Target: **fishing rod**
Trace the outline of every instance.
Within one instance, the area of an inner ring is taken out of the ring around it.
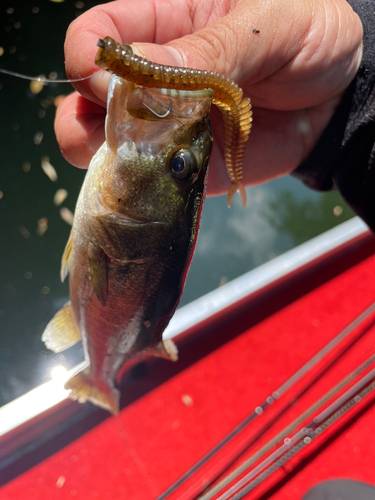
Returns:
[[[273,472],[282,466],[294,455],[324,431],[375,388],[375,367],[326,407],[326,404],[346,386],[372,365],[375,361],[375,354],[372,354],[360,365],[350,373],[289,425],[251,457],[246,460],[231,473],[202,496],[198,500],[210,500],[248,469],[247,474],[239,480],[226,491],[215,499],[219,500],[238,500],[257,486]],[[249,468],[279,442],[282,442],[277,449],[252,469]],[[296,432],[296,427],[316,412],[320,411],[313,419]],[[287,437],[290,432],[295,432],[291,437]]]
[[[278,449],[236,483],[227,491],[217,498],[217,500],[240,500],[268,477],[272,473],[286,464],[295,454],[299,452],[307,445],[324,432],[347,412],[375,389],[375,367],[370,372],[362,377],[358,382],[339,397],[327,408],[323,410],[310,422],[282,444]]]
[[[299,381],[306,375],[331,352],[347,339],[349,338],[352,333],[370,317],[375,310],[375,301],[335,337],[329,342],[278,388],[274,391],[241,422],[216,445],[190,468],[166,490],[155,499],[158,500],[165,500],[198,471],[211,459],[247,427],[252,422],[258,417],[262,416],[270,406],[277,402]],[[241,449],[237,455],[233,457],[219,470],[215,470],[213,477],[209,478],[205,477],[205,487],[199,486],[192,488],[178,498],[182,500],[188,500],[196,498],[200,494],[209,486],[237,459],[243,454],[244,449]],[[333,359],[332,363],[336,362],[342,355],[341,349]],[[247,449],[249,445],[248,442],[244,448]],[[321,370],[325,372],[325,367]]]

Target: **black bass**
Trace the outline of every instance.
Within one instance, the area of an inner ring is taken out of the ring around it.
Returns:
[[[119,411],[119,392],[115,385],[124,363],[142,353],[149,353],[177,360],[177,349],[171,340],[163,340],[162,335],[178,304],[196,242],[205,191],[212,145],[212,137],[209,116],[213,90],[186,91],[159,89],[144,89],[113,75],[108,94],[108,111],[106,121],[106,140],[92,160],[78,199],[72,231],[63,256],[61,275],[63,280],[70,272],[70,300],[54,317],[47,326],[42,338],[48,348],[59,353],[82,339],[87,367],[71,377],[65,385],[73,398],[83,402],[89,400],[115,414]]]

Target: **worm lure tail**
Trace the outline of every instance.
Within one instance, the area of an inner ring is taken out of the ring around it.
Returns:
[[[98,50],[95,61],[99,67],[136,84],[148,88],[160,88],[195,91],[210,88],[214,91],[213,103],[219,108],[223,117],[225,137],[224,148],[224,156],[226,168],[232,184],[228,193],[228,205],[230,206],[235,191],[239,192],[244,207],[246,203],[246,194],[242,182],[242,164],[245,147],[250,132],[252,121],[252,115],[250,98],[243,99],[243,93],[236,83],[220,74],[216,73],[193,69],[160,65],[149,61],[134,54],[129,45],[120,45],[108,36],[98,42]]]

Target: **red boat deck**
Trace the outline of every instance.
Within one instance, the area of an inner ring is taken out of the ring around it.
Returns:
[[[371,239],[366,244],[331,258],[247,304],[213,324],[208,324],[179,342],[180,360],[176,365],[163,360],[148,360],[125,374],[122,390],[122,410],[119,416],[111,417],[99,409],[78,422],[74,422],[51,443],[46,435],[46,444],[28,454],[28,465],[20,460],[17,466],[23,473],[16,476],[15,469],[9,468],[9,477],[17,476],[0,489],[0,499],[5,500],[83,499],[118,500],[123,499],[154,500],[281,385],[313,355],[375,301],[375,242]],[[375,484],[375,418],[374,397],[370,395],[359,412],[349,413],[344,423],[332,429],[328,437],[313,445],[246,497],[279,500],[299,500],[310,487],[323,480],[334,478],[351,478]],[[328,371],[311,391],[301,397],[288,413],[280,412],[284,407],[282,400],[274,404],[271,414],[279,409],[275,429],[281,428],[304,408],[374,351],[375,327],[367,323],[370,329],[336,365],[335,372]],[[245,435],[249,437],[262,430],[254,450],[277,431],[267,434],[262,427],[270,420],[266,413],[247,427]],[[181,499],[189,486],[203,482],[208,466],[171,497]],[[237,437],[228,449],[240,443],[242,437]]]

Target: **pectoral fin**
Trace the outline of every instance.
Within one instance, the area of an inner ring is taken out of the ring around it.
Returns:
[[[65,304],[65,306],[59,310],[48,324],[42,336],[42,340],[45,344],[47,348],[57,353],[64,351],[81,340],[80,332],[75,321],[70,301]]]
[[[170,339],[164,339],[152,349],[152,354],[159,357],[170,360],[174,362],[178,360],[178,351],[177,347],[174,342]]]
[[[106,253],[97,245],[93,244],[90,244],[88,250],[88,257],[90,270],[91,282],[92,287],[97,298],[102,306],[105,307],[108,295],[108,277],[107,262],[108,258]]]
[[[62,257],[60,274],[61,280],[63,283],[69,272],[70,260],[72,255],[73,243],[72,231],[71,231]]]

